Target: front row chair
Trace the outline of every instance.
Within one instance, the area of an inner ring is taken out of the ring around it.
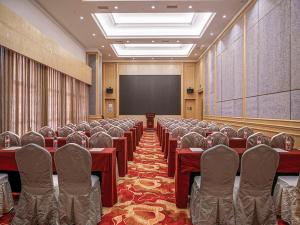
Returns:
[[[31,143],[38,145],[42,147],[45,147],[45,141],[44,137],[40,134],[36,132],[32,131],[27,132],[29,133],[24,134],[21,138],[21,145],[24,146],[28,144],[33,144]]]
[[[277,224],[274,203],[271,194],[273,182],[279,162],[279,153],[267,145],[261,144],[247,150],[243,155],[241,161],[240,177],[236,177],[234,192],[236,213],[236,224],[251,225],[263,225],[261,224],[270,225]]]
[[[276,210],[277,215],[281,217],[282,220],[292,225],[296,225],[300,224],[300,183],[299,176],[279,176],[276,185],[275,185],[273,197],[274,199]]]
[[[58,149],[55,154],[54,158],[58,176],[59,190],[59,195],[58,199],[59,207],[59,218],[60,224],[98,224],[101,219],[101,212],[102,208],[101,203],[101,194],[99,177],[91,175],[92,160],[90,152],[84,148],[72,143],[73,144],[68,144]]]
[[[3,173],[0,173],[0,218],[3,214],[8,213],[13,209],[14,203],[12,195],[11,187],[8,179],[8,175]]]
[[[205,149],[207,145],[205,137],[195,132],[190,132],[182,137],[181,144],[181,148],[200,148]]]
[[[0,134],[0,146],[5,147],[5,138],[8,134],[10,138],[10,146],[19,146],[21,145],[21,141],[19,136],[18,135],[14,133],[9,131],[6,131]]]
[[[218,145],[205,151],[202,155],[201,160],[201,176],[195,177],[192,187],[190,205],[191,217],[193,225],[214,225],[218,224],[235,225],[234,207],[233,200],[233,189],[236,173],[239,166],[239,157],[237,152],[226,146],[222,145]]]
[[[58,212],[57,201],[55,195],[55,187],[57,187],[57,177],[52,175],[52,158],[49,152],[45,149],[35,144],[29,144],[16,151],[15,156],[21,179],[21,184],[22,188],[19,200],[15,210],[15,215],[12,221],[12,225],[22,225],[39,224],[56,225],[58,221]]]

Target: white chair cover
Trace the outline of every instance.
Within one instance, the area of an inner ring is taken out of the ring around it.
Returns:
[[[269,147],[270,143],[270,138],[259,132],[258,132],[256,133],[255,133],[247,138],[246,148],[248,149],[253,147],[257,145],[258,145],[258,139],[260,139],[262,145],[263,144],[268,145]]]
[[[236,131],[231,127],[227,126],[229,127],[225,127],[220,130],[220,132],[224,134],[227,133],[228,138],[237,137],[237,131]]]
[[[229,140],[228,136],[227,136],[224,134],[220,132],[213,132],[210,136],[212,139],[212,146],[215,146],[221,144],[227,146],[229,146]]]
[[[194,132],[190,132],[182,137],[181,144],[181,148],[200,148],[205,149],[207,145],[207,143],[205,137],[204,137],[198,133]]]
[[[239,164],[239,157],[237,153],[229,147],[222,145],[218,145],[207,150],[202,154],[201,161],[201,177],[196,177],[192,187],[190,205],[191,218],[193,225],[235,225],[235,221],[233,199],[233,191],[234,181]]]
[[[112,137],[122,137],[124,136],[124,132],[123,129],[122,129],[118,127],[114,126],[110,128],[107,132],[107,134],[111,136]]]
[[[8,134],[10,138],[10,145],[13,146],[19,146],[21,145],[21,141],[18,135],[14,133],[9,131],[6,131],[0,134],[0,146],[5,147],[5,138]]]
[[[90,148],[109,148],[113,147],[113,141],[111,136],[104,132],[99,132],[92,135],[89,140],[89,144]]]
[[[104,125],[108,124],[108,121],[103,119],[104,120],[100,120],[99,122],[101,126],[105,126]]]
[[[75,131],[76,129],[76,125],[75,125],[71,123],[67,124],[66,127],[68,127]]]
[[[104,129],[108,131],[111,127],[114,127],[112,124],[108,123],[102,127],[104,128]]]
[[[39,130],[39,132],[43,137],[54,137],[55,135],[55,134],[54,130],[47,126],[45,126],[43,127]]]
[[[273,196],[277,213],[280,216],[282,220],[290,224],[291,225],[296,225],[300,224],[300,183],[299,176],[279,176],[275,187]]]
[[[182,127],[177,127],[171,131],[171,137],[173,138],[182,137],[189,132],[188,131],[186,128]]]
[[[73,143],[77,144],[81,146],[82,145],[82,141],[84,140],[86,141],[86,145],[88,148],[88,137],[85,135],[78,132],[73,132],[72,134],[68,135],[66,139],[66,143]]]
[[[274,135],[271,139],[271,147],[276,148],[278,148],[285,149],[286,139],[288,138],[290,141],[291,149],[293,149],[295,140],[294,139],[293,137],[285,133],[280,133],[276,135]]]
[[[206,128],[208,132],[216,132],[220,130],[218,126],[214,124],[209,124],[211,125],[207,126],[207,128]]]
[[[33,224],[57,225],[58,219],[58,212],[57,201],[55,194],[54,179],[52,175],[52,158],[49,152],[45,149],[35,144],[29,144],[16,151],[15,156],[21,179],[22,188],[19,200],[15,211],[15,215],[12,222],[12,225],[33,225]]]
[[[90,128],[89,124],[83,123],[79,123],[81,124],[77,125],[76,130],[79,131],[90,131],[91,127]]]
[[[245,133],[247,134],[246,136],[247,138],[253,134],[254,134],[254,131],[250,128],[245,126],[243,127],[239,129],[238,128],[237,135],[239,138],[243,138],[245,137]]]
[[[204,138],[206,135],[206,133],[204,129],[198,126],[194,127],[193,126],[190,130],[190,132],[195,132],[203,136]]]
[[[91,176],[92,159],[89,151],[75,144],[67,144],[57,150],[54,156],[58,176],[59,190],[59,195],[58,199],[59,205],[59,220],[61,225],[68,225],[72,224],[85,225],[96,225],[101,219],[101,213],[102,209],[101,200],[101,195],[99,178],[96,176]]]
[[[90,132],[91,134],[92,135],[99,132],[105,132],[106,133],[107,132],[103,127],[99,126],[92,128]]]
[[[61,137],[66,137],[74,132],[76,128],[75,126],[75,129],[73,129],[68,126],[65,126],[59,129],[58,130],[58,136]]]
[[[28,144],[32,144],[31,143],[38,145],[42,147],[45,147],[45,141],[44,137],[40,134],[36,132],[32,131],[29,132],[25,134],[21,137],[21,145],[24,146]]]
[[[273,180],[275,176],[279,161],[279,153],[270,147],[262,144],[247,150],[243,155],[241,161],[240,179],[236,179],[235,187],[236,219],[236,223],[246,225],[273,225],[277,224],[274,203],[271,194]]]
[[[93,120],[95,121],[90,122],[90,127],[93,128],[98,126],[102,126],[101,125],[98,121]]]
[[[8,179],[8,175],[3,173],[0,173],[0,218],[3,214],[8,213],[13,209],[14,203],[12,195],[11,187]]]
[[[126,123],[122,123],[117,127],[119,127],[125,132],[129,130],[130,130],[130,128]]]

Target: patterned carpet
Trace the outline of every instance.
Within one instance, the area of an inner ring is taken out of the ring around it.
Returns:
[[[177,209],[175,204],[174,185],[174,179],[168,178],[167,173],[167,165],[162,153],[155,132],[145,132],[136,151],[134,154],[134,161],[129,163],[129,171],[127,176],[118,180],[118,203],[111,208],[104,208],[104,214],[101,223],[98,225],[168,225],[191,225],[189,217],[189,211],[185,210]],[[8,225],[13,217],[11,213],[0,218],[0,225]],[[287,225],[283,222],[279,221],[277,225]]]

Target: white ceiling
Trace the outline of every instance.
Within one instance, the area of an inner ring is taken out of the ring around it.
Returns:
[[[97,49],[102,52],[104,62],[105,61],[123,60],[126,59],[132,60],[134,56],[119,58],[112,46],[116,44],[165,44],[182,44],[186,44],[193,45],[192,51],[187,55],[178,55],[175,59],[186,60],[197,60],[201,54],[213,41],[242,7],[249,1],[247,0],[179,0],[175,1],[165,0],[131,0],[133,1],[120,0],[116,1],[100,0],[33,0],[52,17],[83,46],[88,50]],[[193,13],[209,12],[216,13],[201,35],[196,37],[189,35],[154,37],[137,37],[139,36],[116,37],[110,38],[105,36],[93,18],[92,14],[97,13]],[[156,57],[157,55],[144,56],[140,59],[153,60],[166,59],[166,56],[160,57]],[[173,60],[173,55],[170,55],[170,60]]]

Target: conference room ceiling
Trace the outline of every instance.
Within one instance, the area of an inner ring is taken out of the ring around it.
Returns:
[[[216,38],[244,5],[247,4],[248,0],[190,0],[186,1],[180,0],[175,1],[165,0],[136,0],[128,1],[122,0],[112,1],[104,0],[100,1],[96,0],[32,0],[48,14],[87,50],[98,50],[102,52],[104,61],[127,60],[158,60],[162,59],[169,60],[197,60],[202,53]]]

